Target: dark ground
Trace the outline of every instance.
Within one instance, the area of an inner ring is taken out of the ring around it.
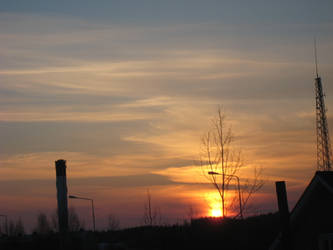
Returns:
[[[235,219],[223,219],[203,218],[192,220],[191,224],[167,226],[149,226],[139,227],[109,232],[82,232],[70,233],[67,238],[66,249],[76,250],[105,249],[172,249],[218,249],[235,250],[239,249],[256,250],[267,249],[277,235],[279,230],[279,218],[278,214],[268,214],[248,218],[243,220]],[[60,249],[59,235],[55,233],[51,233],[46,235],[39,235],[35,234],[26,236],[16,237],[2,237],[0,240],[0,250],[25,250],[34,249],[53,250]]]

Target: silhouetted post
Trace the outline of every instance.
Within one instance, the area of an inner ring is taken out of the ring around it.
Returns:
[[[290,217],[287,198],[286,187],[285,182],[283,181],[279,181],[277,182],[276,183],[276,189],[278,204],[280,219],[282,235],[282,248],[285,249],[291,249],[290,222]]]
[[[8,220],[7,215],[5,215],[1,214],[0,217],[4,217],[5,219],[5,231],[6,235],[10,234],[8,232]]]
[[[57,189],[58,215],[59,231],[61,234],[65,234],[68,230],[68,212],[67,191],[66,170],[66,161],[64,160],[58,160],[55,162],[56,172],[56,185]]]

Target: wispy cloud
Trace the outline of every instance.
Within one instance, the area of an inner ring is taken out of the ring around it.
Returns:
[[[103,182],[102,187],[87,191],[89,195],[96,195],[101,203],[115,208],[119,213],[130,214],[130,210],[123,211],[121,205],[128,207],[142,206],[148,186],[154,186],[154,199],[174,213],[183,216],[186,207],[193,202],[203,214],[212,189],[203,183],[200,170],[193,164],[198,157],[201,135],[207,131],[218,104],[223,104],[236,138],[235,144],[242,149],[247,160],[247,166],[261,165],[268,180],[273,181],[281,178],[290,182],[294,199],[299,195],[315,169],[315,150],[312,46],[311,42],[314,29],[323,35],[318,52],[320,56],[320,68],[323,73],[330,121],[333,90],[328,83],[333,80],[330,52],[332,48],[332,21],[321,21],[311,26],[307,23],[292,23],[290,19],[269,24],[255,20],[244,22],[243,16],[235,22],[222,22],[217,19],[166,22],[116,22],[96,17],[88,20],[74,15],[59,16],[42,13],[9,13],[1,12],[0,55],[2,59],[0,63],[0,123],[1,147],[0,176],[10,186],[22,179],[21,189],[17,189],[17,196],[23,189],[23,183],[30,183],[36,195],[43,195],[44,207],[54,207],[54,187],[44,190],[37,190],[37,186],[54,179],[54,161],[62,157],[68,161],[68,175],[73,179],[71,191],[82,192],[82,182],[92,187]],[[270,187],[264,188],[257,198],[266,209],[274,207]],[[6,194],[4,187],[0,193],[10,205],[17,206],[17,201]],[[21,204],[28,204],[30,200],[24,200]],[[112,203],[112,199],[117,199],[117,204]],[[41,198],[35,198],[41,204]]]

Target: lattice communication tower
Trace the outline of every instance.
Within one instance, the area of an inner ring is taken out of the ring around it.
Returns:
[[[324,99],[325,95],[323,94],[323,90],[321,78],[318,74],[317,54],[316,47],[316,40],[314,46],[315,58],[316,74],[315,83],[316,105],[316,121],[317,143],[317,169],[320,171],[331,171],[331,162],[332,154],[330,140],[327,120],[325,104]]]

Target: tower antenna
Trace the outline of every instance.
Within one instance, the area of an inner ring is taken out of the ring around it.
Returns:
[[[319,77],[318,72],[318,67],[317,52],[316,37],[314,37],[314,50],[315,64],[316,75],[317,79]]]
[[[321,78],[318,74],[317,57],[316,39],[314,39],[314,46],[316,70],[315,86],[316,104],[316,121],[317,143],[317,169],[321,171],[331,171],[331,162],[332,154],[329,134],[328,125],[326,114],[326,110],[324,98],[325,96],[323,90]]]

